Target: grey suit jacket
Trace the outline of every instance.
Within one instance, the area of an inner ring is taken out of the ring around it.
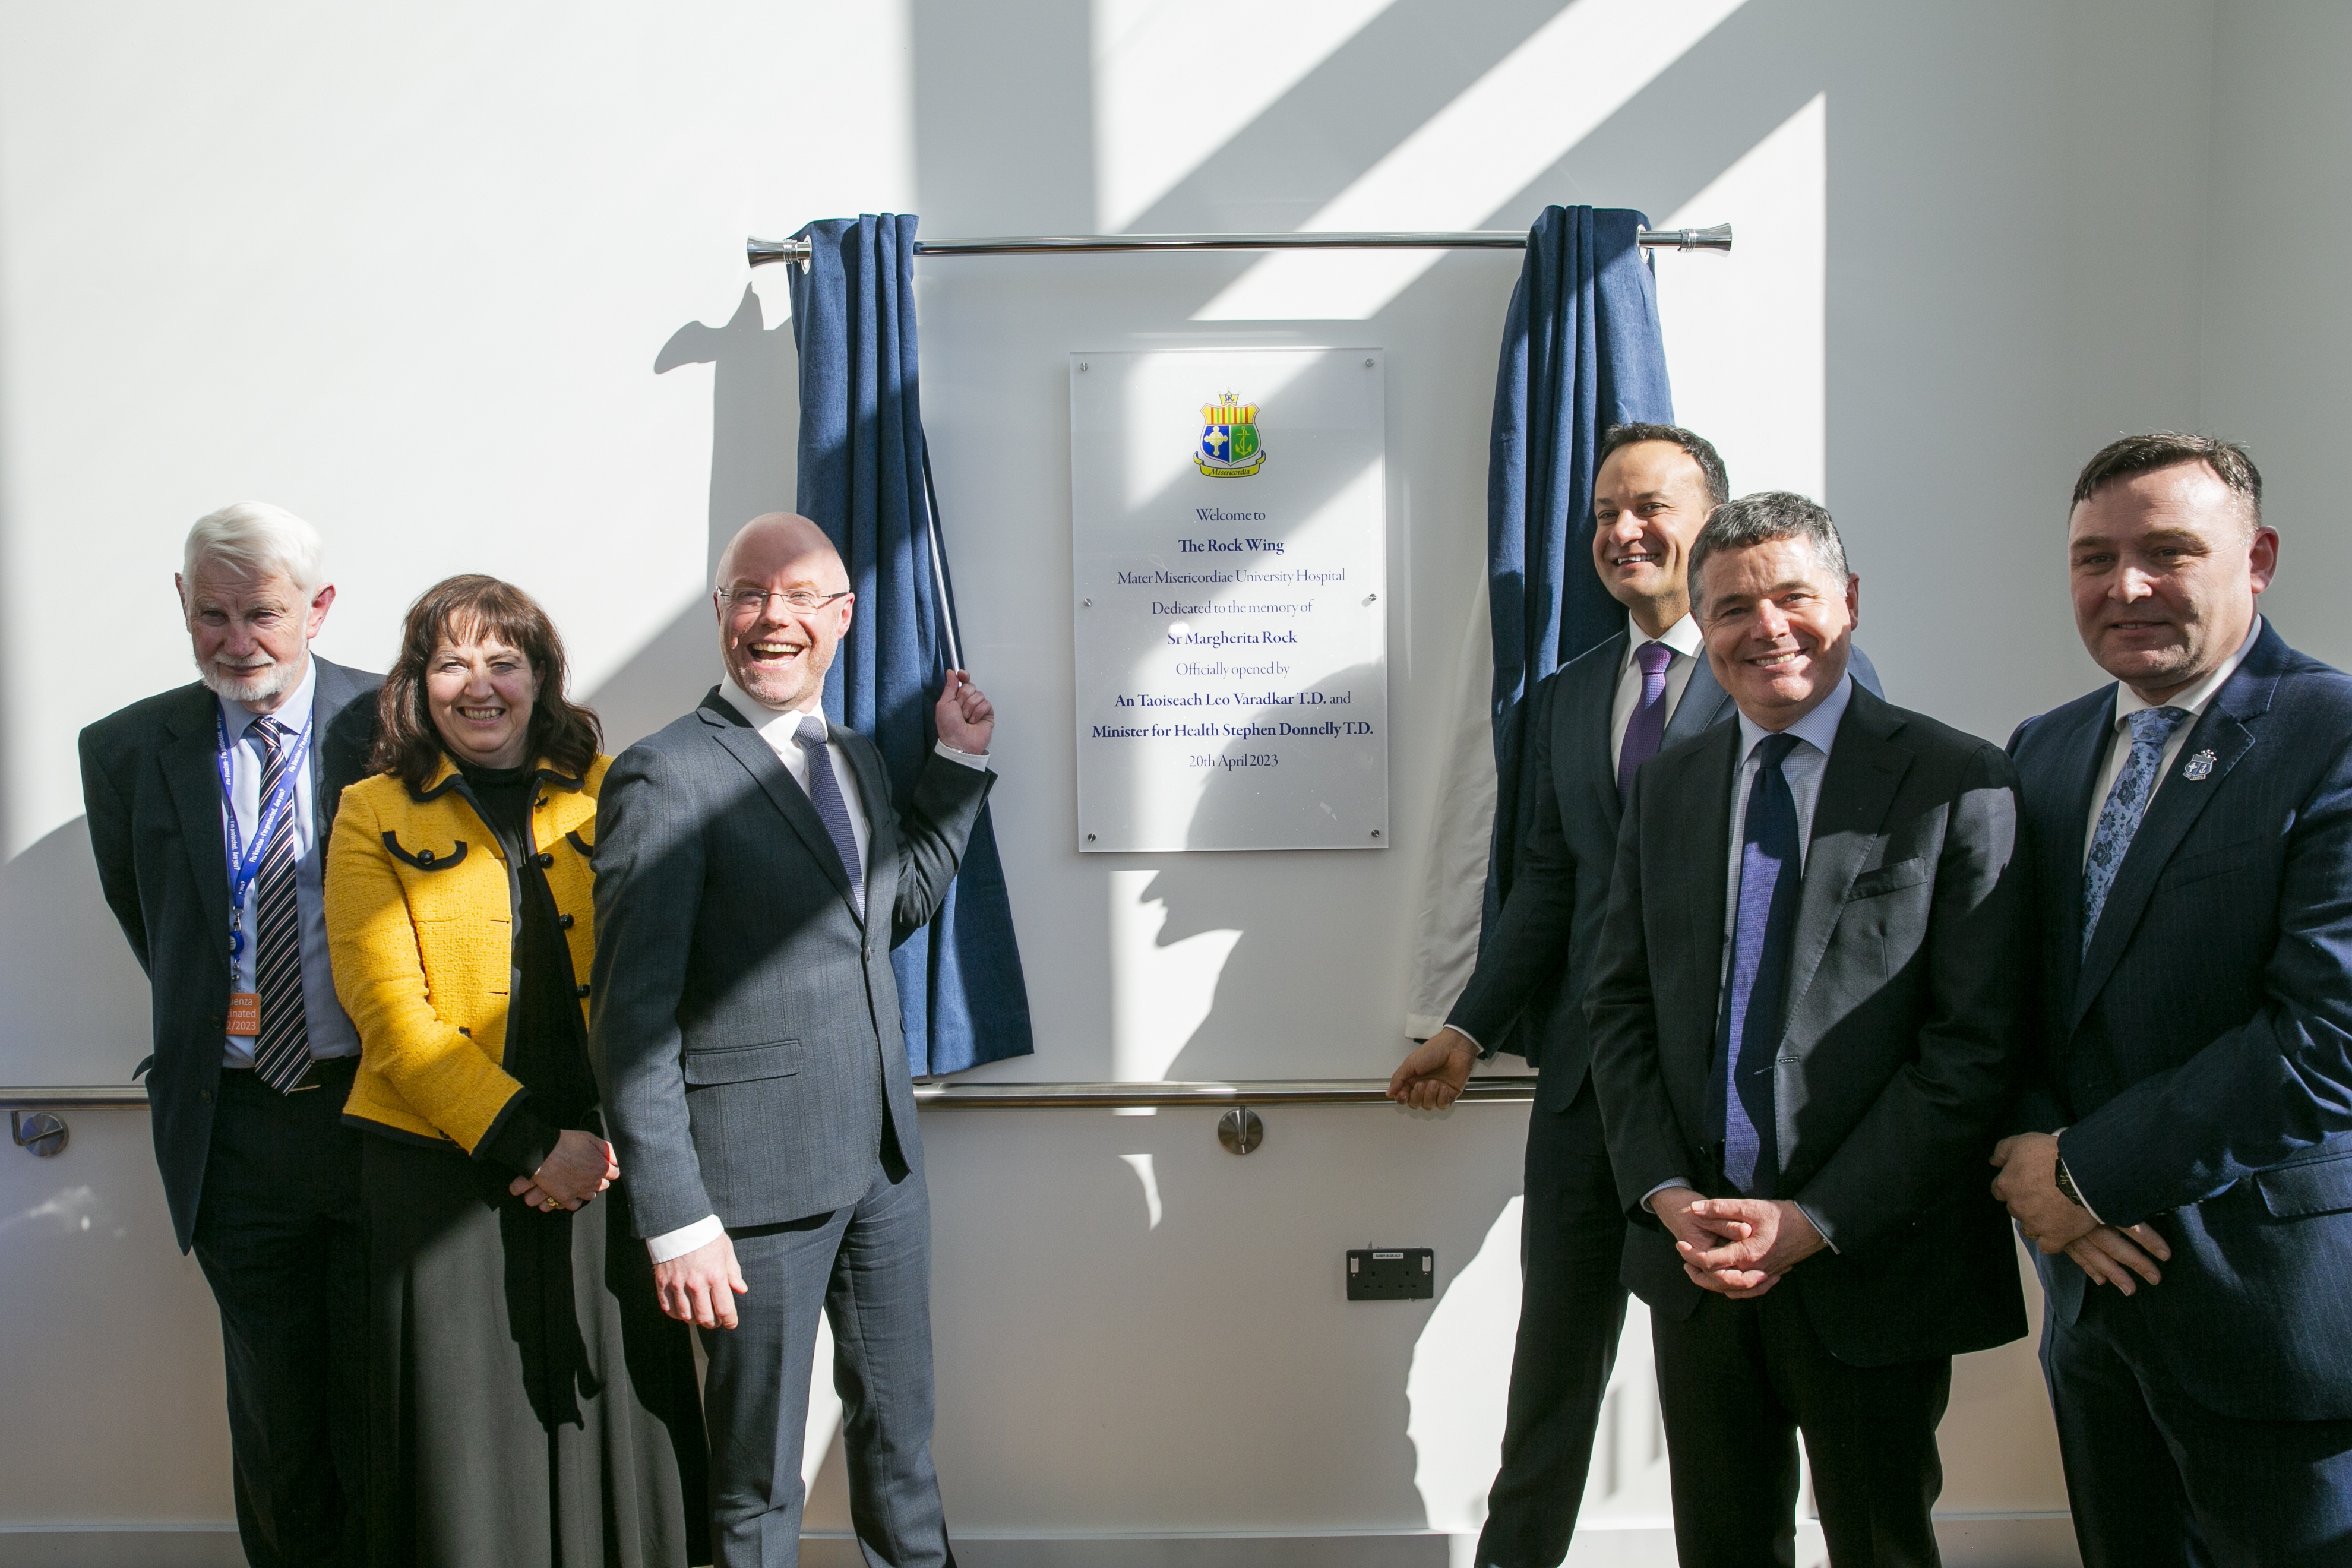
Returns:
[[[2018,851],[2015,773],[1999,747],[1855,690],[1822,775],[1804,872],[1776,1072],[1779,1196],[1799,1202],[1834,1247],[1798,1264],[1788,1279],[1829,1350],[1852,1364],[1878,1365],[1986,1348],[2025,1332],[2012,1241],[1984,1163],[2015,1098],[2021,1060],[2029,871]],[[1686,1317],[1699,1297],[1643,1197],[1677,1176],[1721,1196],[1720,1127],[1707,1125],[1708,1074],[1717,1046],[1731,803],[1742,731],[1729,723],[1657,756],[1639,773],[1627,808],[1602,944],[1590,994],[1594,1073],[1620,1194],[1638,1230],[1626,1249],[1626,1282],[1655,1310]]]
[[[919,1171],[920,1151],[889,950],[929,920],[944,896],[994,774],[931,757],[903,811],[895,812],[880,754],[867,738],[838,728],[869,816],[863,921],[852,908],[841,859],[808,797],[756,731],[713,689],[697,710],[628,750],[612,764],[600,794],[595,856],[596,952],[591,980],[590,1050],[637,1234],[656,1237],[716,1214],[730,1230],[803,1218],[851,1204],[871,1185],[877,1161]]]
[[[154,1145],[177,1239],[184,1252],[193,1243],[222,1066],[229,984],[229,885],[216,762],[218,700],[207,688],[193,683],[137,702],[84,729],[79,742],[89,835],[104,896],[150,981],[152,995],[152,1053],[147,1071]],[[327,844],[342,789],[368,774],[380,676],[341,667],[315,656],[312,761],[316,843]]]

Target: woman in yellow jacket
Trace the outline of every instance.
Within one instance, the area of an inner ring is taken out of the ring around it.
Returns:
[[[659,1314],[646,1249],[632,1235],[622,1178],[604,1137],[583,1026],[593,944],[591,867],[597,791],[606,768],[596,716],[565,700],[565,659],[556,630],[530,597],[495,578],[465,574],[436,584],[410,608],[398,660],[380,690],[376,774],[344,791],[324,877],[327,923],[337,991],[362,1036],[362,1058],[344,1119],[365,1131],[362,1185],[370,1234],[370,1563],[674,1568],[707,1562],[704,1435],[687,1329]]]

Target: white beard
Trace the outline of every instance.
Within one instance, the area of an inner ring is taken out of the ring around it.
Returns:
[[[299,660],[247,670],[227,670],[198,661],[200,681],[221,699],[250,707],[259,707],[276,702],[299,684],[300,667]]]

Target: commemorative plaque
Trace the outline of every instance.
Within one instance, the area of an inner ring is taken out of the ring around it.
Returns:
[[[1086,852],[1385,847],[1388,840],[1387,637],[1383,359],[1381,350],[1257,349],[1071,354],[1077,847]]]

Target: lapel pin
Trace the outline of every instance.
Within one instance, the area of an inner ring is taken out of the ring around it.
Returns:
[[[2193,782],[2200,782],[2211,775],[2217,758],[2213,750],[2208,749],[2197,752],[2183,767],[2183,777]]]

